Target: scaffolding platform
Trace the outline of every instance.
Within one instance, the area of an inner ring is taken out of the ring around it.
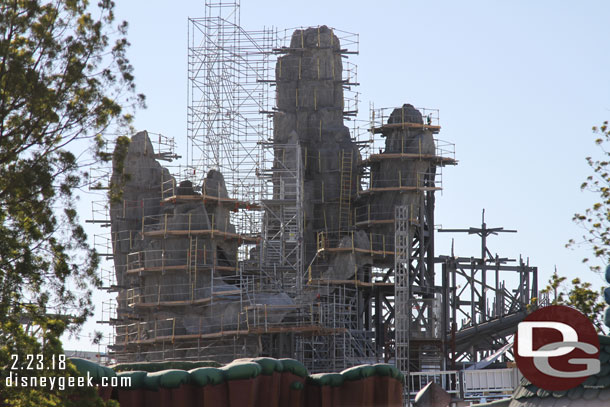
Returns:
[[[261,206],[253,202],[240,200],[231,198],[221,198],[217,196],[209,195],[171,195],[165,198],[161,201],[161,205],[171,203],[198,202],[202,201],[203,203],[214,202],[236,209],[257,210],[261,209]]]
[[[204,248],[195,242],[196,246],[190,249],[178,250],[157,249],[134,252],[128,254],[127,259],[126,274],[138,274],[145,272],[187,271],[194,272],[201,270],[234,271],[238,271],[237,260],[222,259],[222,264],[218,264],[219,262],[214,250],[203,242]]]
[[[372,256],[393,257],[395,253],[394,251],[382,250],[374,250],[359,248],[342,248],[336,247],[338,248],[327,248],[321,249],[321,252],[334,253],[354,252],[359,253],[368,254]]]
[[[336,36],[342,48],[335,50],[339,53],[344,54],[359,54],[359,34],[345,31],[334,28],[331,28],[331,42],[330,46],[322,46],[321,43],[320,30],[323,26],[317,26],[318,34],[316,49],[322,49],[335,48],[332,39],[335,35]],[[304,31],[309,27],[299,27],[286,28],[279,33],[279,37],[280,42],[290,44],[295,32],[300,32],[300,47],[283,46],[274,48],[273,52],[282,54],[292,51],[301,51],[310,50],[312,47],[305,47]]]
[[[386,160],[422,160],[431,161],[438,165],[456,165],[457,161],[455,158],[429,154],[413,153],[382,153],[378,154],[371,154],[368,159],[364,160],[362,164],[363,166],[369,165],[374,162],[378,162]]]
[[[437,187],[415,186],[396,186],[394,187],[388,187],[372,188],[358,192],[359,195],[364,195],[376,193],[381,192],[412,192],[433,191],[437,191],[442,190],[442,187]]]
[[[367,247],[359,247],[353,231],[336,231],[334,232],[318,232],[317,239],[317,251],[319,254],[328,253],[348,253],[350,252],[367,254],[378,257],[393,257],[395,253],[394,250],[394,239],[381,234],[370,233],[366,235],[369,240]]]
[[[237,295],[241,294],[241,290],[230,290],[226,291],[219,291],[213,293],[212,297],[201,298],[190,300],[161,301],[153,302],[142,302],[134,301],[133,304],[129,305],[130,307],[141,308],[171,307],[176,307],[196,305],[201,305],[208,304],[212,302],[214,297]]]
[[[434,134],[438,134],[441,130],[441,126],[437,125],[430,125],[421,123],[403,122],[401,123],[397,123],[385,124],[379,127],[373,127],[369,130],[374,134],[383,133],[388,130],[405,129],[417,129],[429,131]]]
[[[237,240],[238,242],[257,243],[260,241],[260,237],[247,236],[215,229],[202,229],[200,230],[159,230],[145,231],[142,236],[150,237],[185,236],[208,236],[211,238],[221,238],[227,240]]]
[[[141,232],[142,236],[147,237],[164,238],[170,236],[206,236],[211,239],[216,238],[221,238],[227,240],[236,240],[240,243],[250,243],[255,244],[260,241],[260,236],[256,235],[247,235],[234,232],[230,226],[229,219],[225,218],[224,225],[218,225],[214,214],[209,215],[203,214],[170,214],[143,216],[142,221]],[[225,229],[218,229],[219,226]]]
[[[124,344],[117,340],[114,346],[121,345],[140,345],[166,342],[187,341],[210,339],[218,339],[228,337],[233,337],[270,334],[279,333],[295,333],[303,335],[311,335],[320,336],[340,334],[346,332],[346,328],[332,328],[315,325],[309,326],[283,327],[270,327],[266,328],[262,327],[248,329],[230,330],[204,334],[196,334],[174,335],[158,336],[153,338],[129,340],[129,342]]]
[[[210,270],[214,269],[218,271],[238,271],[238,268],[234,267],[227,266],[211,265],[212,264],[204,265],[190,266],[186,264],[182,265],[165,266],[149,267],[144,267],[129,269],[126,272],[126,274],[141,274],[147,272],[155,273],[156,272],[168,272],[195,271]]]
[[[228,207],[236,211],[239,209],[254,210],[260,210],[260,205],[251,200],[245,200],[236,198],[220,197],[220,193],[210,194],[205,188],[205,184],[196,190],[201,190],[201,193],[191,193],[187,194],[181,193],[185,187],[181,187],[179,182],[172,178],[161,182],[162,197],[160,205],[193,202],[214,203]],[[195,192],[194,187],[191,192]]]
[[[313,279],[307,283],[307,288],[313,289],[320,286],[337,285],[345,285],[357,287],[361,287],[371,289],[378,287],[394,287],[394,283],[382,282],[368,282],[357,280],[347,280],[325,279]]]

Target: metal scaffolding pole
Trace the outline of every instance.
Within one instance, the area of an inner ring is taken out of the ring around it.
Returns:
[[[410,264],[411,240],[409,237],[409,208],[405,206],[396,206],[395,211],[395,277],[394,281],[395,287],[395,340],[396,366],[408,379],[410,371],[410,349],[409,345],[410,335],[410,322],[411,318],[410,303]],[[409,380],[406,381],[405,398],[409,406]]]

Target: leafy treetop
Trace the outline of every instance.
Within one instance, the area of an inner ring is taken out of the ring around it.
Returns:
[[[92,312],[91,287],[101,284],[97,276],[98,256],[88,244],[85,232],[79,221],[75,207],[78,189],[83,185],[82,158],[73,152],[88,149],[87,139],[97,138],[91,147],[105,143],[101,134],[112,125],[128,127],[134,107],[143,105],[144,97],[135,93],[133,69],[127,58],[126,22],[115,24],[114,3],[110,0],[101,0],[95,7],[86,0],[5,0],[0,3],[0,367],[11,364],[10,355],[43,354],[47,357],[62,350],[59,338],[66,329],[76,329]],[[35,389],[17,389],[4,387],[7,370],[3,369],[0,375],[0,404],[15,406],[70,405],[66,394]],[[54,372],[61,376],[67,372]]]
[[[592,289],[592,284],[587,282],[583,282],[578,278],[573,279],[570,286],[566,289],[563,285],[567,278],[564,276],[559,276],[556,269],[546,287],[540,291],[540,295],[548,295],[551,305],[565,305],[574,307],[585,315],[593,324],[599,332],[604,332],[606,328],[603,321],[603,314],[606,306],[599,291]]]
[[[583,213],[577,213],[573,216],[573,220],[584,228],[586,232],[581,241],[570,240],[568,246],[584,243],[592,248],[594,256],[606,264],[610,254],[610,152],[607,147],[610,140],[610,129],[606,120],[600,127],[593,127],[593,131],[596,136],[595,142],[602,151],[602,158],[598,159],[586,157],[587,164],[593,169],[593,173],[581,185],[581,190],[594,192],[598,196],[597,201]],[[591,269],[599,272],[602,268],[594,264]],[[585,258],[583,262],[588,263],[591,259]]]

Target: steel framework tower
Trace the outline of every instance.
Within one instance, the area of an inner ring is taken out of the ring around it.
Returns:
[[[229,196],[241,202],[253,203],[258,200],[263,186],[257,174],[257,168],[261,168],[262,162],[260,143],[268,138],[271,118],[261,113],[269,111],[270,99],[269,89],[271,70],[270,59],[277,40],[277,32],[272,28],[246,32],[240,25],[240,0],[211,2],[206,0],[204,18],[189,18],[188,41],[188,98],[187,131],[189,143],[187,160],[189,167],[184,177],[199,186],[209,170],[217,170],[223,173]],[[260,212],[240,209],[232,218],[240,233],[253,234],[262,229]]]

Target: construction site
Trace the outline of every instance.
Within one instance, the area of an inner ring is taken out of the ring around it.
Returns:
[[[457,398],[498,397],[511,393],[517,380],[515,369],[509,369],[515,328],[539,298],[537,269],[522,258],[510,259],[493,252],[488,243],[489,236],[516,231],[487,226],[483,215],[481,225],[462,229],[437,229],[434,220],[436,198],[443,187],[442,174],[458,164],[453,143],[441,140],[440,112],[436,109],[415,107],[406,95],[395,94],[396,105],[389,108],[368,107],[368,119],[360,121],[357,67],[349,58],[359,53],[358,35],[325,26],[247,31],[240,26],[239,2],[206,3],[205,17],[189,19],[187,137],[177,140],[145,130],[133,135],[123,163],[92,171],[97,189],[123,183],[121,199],[94,203],[93,219],[109,233],[97,237],[98,248],[115,265],[105,276],[105,286],[117,299],[103,304],[103,322],[113,325],[114,335],[109,351],[116,362],[184,360],[214,360],[225,364],[237,358],[263,356],[298,359],[311,372],[332,372],[362,364],[391,363],[406,376],[406,394],[412,395],[433,380]],[[465,233],[481,237],[479,253],[436,253],[434,244],[437,233]],[[186,157],[179,157],[175,143],[188,145]],[[450,204],[451,196],[444,196],[438,205]]]

